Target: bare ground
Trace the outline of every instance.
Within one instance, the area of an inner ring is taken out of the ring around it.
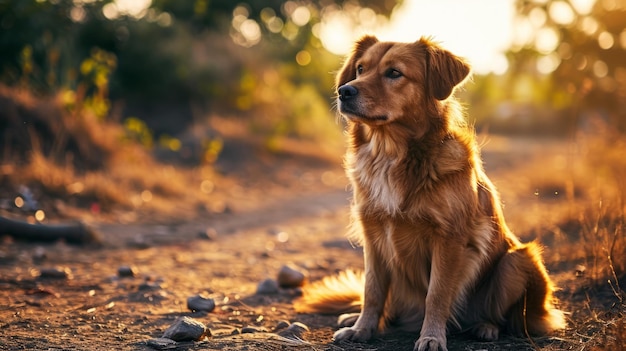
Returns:
[[[59,243],[47,245],[21,242],[7,239],[0,243],[0,350],[153,350],[146,341],[159,337],[180,316],[190,316],[210,327],[212,337],[199,342],[183,342],[164,348],[171,350],[411,350],[417,335],[401,334],[384,335],[366,344],[332,343],[337,317],[296,314],[291,304],[298,294],[298,289],[283,289],[278,294],[256,295],[257,284],[265,278],[274,278],[282,265],[290,264],[307,273],[310,281],[344,269],[362,267],[362,252],[347,241],[344,235],[348,222],[349,196],[339,163],[318,163],[314,165],[289,159],[278,162],[262,176],[257,173],[239,174],[241,186],[217,199],[228,203],[228,210],[216,214],[199,210],[192,221],[167,218],[143,218],[138,223],[118,224],[111,220],[94,224],[103,237],[103,245],[82,247]],[[496,342],[479,342],[466,335],[451,335],[448,339],[448,350],[559,350],[624,349],[626,331],[624,306],[608,284],[596,285],[575,269],[580,262],[547,260],[552,275],[561,289],[558,293],[562,308],[568,312],[568,329],[546,338],[524,339],[505,337]],[[496,178],[501,170],[514,168],[527,162],[528,147],[510,157],[496,150],[485,152],[486,166],[501,188],[511,183],[505,178]],[[310,329],[298,342],[281,339],[272,333],[280,320],[305,323]],[[200,293],[212,297],[218,302],[215,311],[208,313],[191,312],[187,309],[186,298]],[[40,272],[57,266],[69,274],[63,278],[44,278]],[[118,268],[131,266],[136,274],[132,277],[119,277]],[[524,209],[524,202],[510,201],[509,210]],[[259,332],[242,334],[241,329],[250,325]],[[546,256],[553,255],[554,247],[546,247]]]

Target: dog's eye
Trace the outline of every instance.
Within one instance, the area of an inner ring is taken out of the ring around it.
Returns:
[[[362,65],[358,65],[357,68],[357,74],[361,74],[363,71],[363,67]]]
[[[385,76],[388,78],[394,79],[398,78],[402,76],[402,73],[396,69],[390,68],[385,72]]]

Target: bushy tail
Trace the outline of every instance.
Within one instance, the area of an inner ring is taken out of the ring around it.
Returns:
[[[346,270],[334,276],[330,276],[326,277],[321,280],[303,287],[303,296],[295,302],[294,306],[296,311],[300,313],[315,313],[337,315],[345,313],[349,313],[360,312],[363,300],[365,277],[363,272],[357,272],[350,270]]]
[[[501,260],[500,266],[504,267],[506,262],[511,267],[515,267],[515,271],[501,270],[501,279],[494,279],[493,291],[497,294],[502,288],[503,282],[511,282],[510,286],[514,285],[515,278],[519,276],[518,272],[526,272],[525,288],[518,301],[511,307],[508,318],[507,328],[511,334],[521,336],[525,334],[538,335],[536,336],[546,335],[556,330],[564,329],[566,325],[564,313],[555,306],[556,298],[552,295],[556,289],[546,270],[541,258],[541,247],[535,242],[529,242],[509,251],[508,256],[508,261]]]

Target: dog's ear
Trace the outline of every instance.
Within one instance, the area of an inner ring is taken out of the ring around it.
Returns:
[[[429,40],[423,38],[418,42],[426,46],[428,63],[427,67],[428,71],[426,75],[429,90],[434,97],[439,100],[444,100],[450,96],[455,86],[459,84],[469,75],[470,67],[463,59],[455,55],[433,43]]]
[[[365,52],[370,47],[378,42],[377,38],[373,36],[364,36],[359,40],[357,41],[350,56],[348,57],[343,66],[336,79],[336,87],[339,87],[355,79],[356,79],[356,62]]]

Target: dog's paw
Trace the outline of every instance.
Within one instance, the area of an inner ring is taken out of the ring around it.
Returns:
[[[370,329],[364,329],[352,327],[347,328],[343,328],[335,332],[333,338],[335,342],[345,341],[364,342],[370,340],[374,333],[374,331]]]
[[[475,326],[473,330],[474,335],[480,339],[487,341],[494,341],[498,339],[499,335],[499,329],[496,325],[489,323],[482,323]]]
[[[338,318],[338,327],[342,328],[345,327],[352,327],[356,322],[360,315],[360,313],[347,313],[340,315]]]
[[[434,337],[426,336],[421,337],[415,342],[414,351],[447,351],[446,343],[446,339],[444,337],[443,339]]]

